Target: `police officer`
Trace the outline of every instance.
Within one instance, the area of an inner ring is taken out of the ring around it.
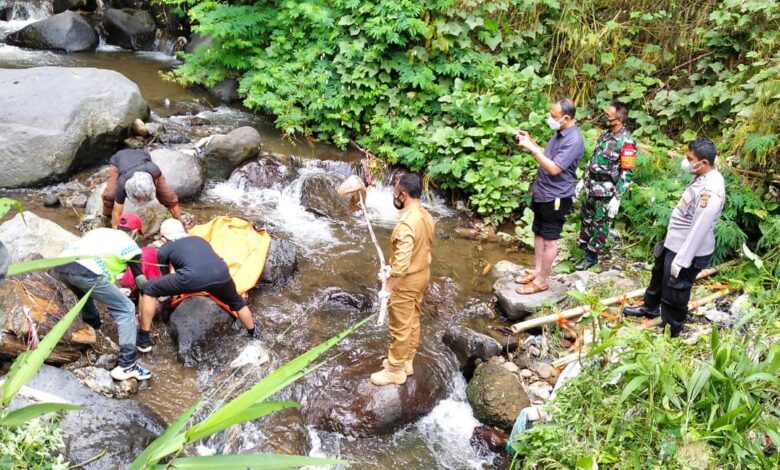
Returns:
[[[625,315],[655,317],[660,314],[664,325],[669,325],[672,336],[678,336],[686,319],[692,286],[699,272],[708,266],[715,247],[714,228],[721,214],[725,201],[725,185],[723,177],[714,167],[716,152],[715,144],[708,139],[700,137],[690,144],[686,157],[681,162],[682,169],[694,176],[672,213],[663,245],[656,247],[651,281],[645,293],[643,306],[624,308]]]
[[[598,256],[603,252],[608,236],[612,219],[617,215],[621,200],[632,181],[635,164],[636,145],[630,133],[624,126],[628,113],[627,105],[616,101],[608,106],[601,119],[602,126],[608,129],[599,139],[587,167],[583,178],[576,188],[578,195],[583,187],[588,191],[581,208],[581,229],[578,242],[585,251],[585,257],[574,266],[578,270],[588,269],[598,264]]]

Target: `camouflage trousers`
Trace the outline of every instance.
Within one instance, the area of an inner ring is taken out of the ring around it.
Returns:
[[[580,247],[597,254],[602,254],[607,241],[612,220],[607,216],[607,205],[612,197],[595,197],[587,196],[581,206],[580,214],[581,216],[581,228],[578,241]]]

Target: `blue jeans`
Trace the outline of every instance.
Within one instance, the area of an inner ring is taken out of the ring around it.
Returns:
[[[54,270],[54,275],[79,297],[83,296],[88,290],[93,289],[91,296],[86,302],[82,312],[85,318],[97,318],[98,314],[93,299],[105,305],[117,325],[120,349],[119,358],[119,365],[125,367],[135,363],[137,354],[136,347],[136,340],[137,328],[135,315],[136,311],[135,305],[113,284],[105,276],[68,273],[61,273]]]

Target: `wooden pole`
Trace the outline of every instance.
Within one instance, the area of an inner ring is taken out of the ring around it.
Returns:
[[[363,199],[362,192],[359,191],[358,194],[360,206],[369,230],[370,236],[375,247],[376,248],[382,270],[383,272],[386,265],[384,256],[380,245],[378,242],[368,215],[367,209]],[[382,297],[380,301],[380,311],[377,320],[377,325],[381,326],[384,324],[387,313],[388,300],[386,297]],[[387,279],[382,279],[382,291],[386,290]]]
[[[715,301],[731,293],[736,291],[732,289],[724,289],[696,300],[691,300],[688,304],[688,309],[691,311],[695,310],[704,305]],[[552,362],[552,367],[559,368],[567,365],[570,363],[575,361],[580,358],[582,354],[587,353],[587,348],[583,348],[583,350],[567,355]],[[662,321],[661,317],[656,317],[649,321],[642,323],[640,327],[643,328],[651,328],[661,325]]]
[[[518,333],[529,329],[534,328],[565,319],[569,319],[577,317],[589,312],[592,307],[587,306],[580,306],[557,313],[517,323],[511,326],[512,333]],[[639,297],[643,295],[646,289],[638,289],[624,294],[600,300],[602,305],[607,306],[625,303],[627,300]],[[697,280],[707,277],[734,263],[734,261],[729,261],[718,266],[702,270],[697,276]]]

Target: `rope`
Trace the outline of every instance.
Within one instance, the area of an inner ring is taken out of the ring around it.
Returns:
[[[28,324],[27,332],[26,345],[28,349],[34,349],[38,346],[39,340],[37,333],[37,329],[35,323],[31,317],[29,313],[30,309],[26,307],[22,309]]]

